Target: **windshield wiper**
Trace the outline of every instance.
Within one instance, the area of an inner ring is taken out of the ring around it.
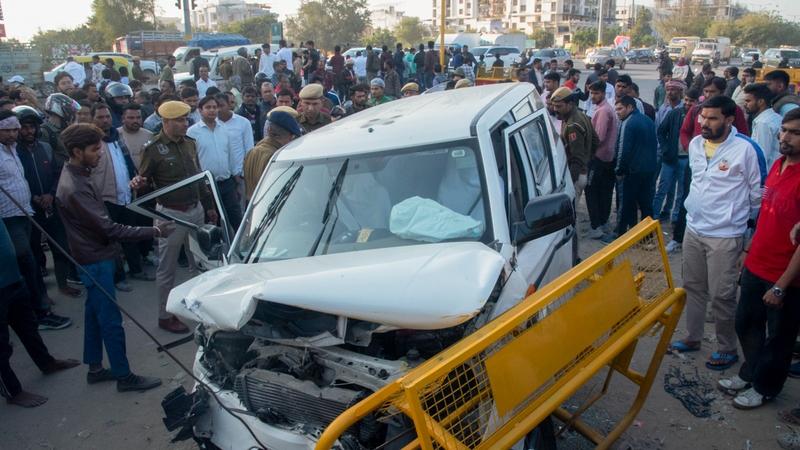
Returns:
[[[254,244],[251,248],[247,256],[246,260],[250,260],[256,246],[255,245],[263,231],[273,222],[278,213],[286,202],[290,193],[294,188],[303,170],[304,166],[299,166],[290,177],[285,184],[268,205],[266,214],[253,234],[253,240]]]
[[[342,164],[333,183],[329,192],[326,206],[322,218],[322,229],[316,238],[308,256],[313,256],[316,252],[322,238],[325,232],[331,213],[340,193],[349,164],[349,157]]]

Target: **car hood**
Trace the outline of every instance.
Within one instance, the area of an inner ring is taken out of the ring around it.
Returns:
[[[231,264],[202,274],[174,288],[169,295],[167,310],[180,317],[225,330],[237,330],[244,326],[254,314],[258,301],[265,301],[407,329],[440,329],[457,325],[476,315],[490,296],[505,262],[499,253],[479,242],[452,242],[379,249],[252,264]]]

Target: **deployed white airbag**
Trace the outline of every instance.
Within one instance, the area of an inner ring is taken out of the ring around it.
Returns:
[[[440,242],[444,240],[461,238],[476,239],[482,235],[484,230],[483,223],[469,216],[460,214],[448,208],[433,200],[414,196],[399,203],[392,208],[390,218],[390,232],[402,238],[428,242]]]

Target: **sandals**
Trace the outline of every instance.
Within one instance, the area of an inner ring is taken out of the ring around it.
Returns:
[[[731,367],[738,362],[738,354],[734,353],[724,352],[718,352],[720,351],[712,353],[709,359],[705,364],[708,369],[713,370],[720,371],[725,370]]]
[[[690,342],[679,340],[670,344],[670,345],[666,353],[670,354],[673,352],[683,353],[700,351],[701,346],[701,342]]]

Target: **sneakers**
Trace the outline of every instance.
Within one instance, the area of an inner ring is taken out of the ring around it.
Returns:
[[[145,391],[160,386],[162,383],[161,379],[153,377],[148,377],[136,375],[132,373],[125,378],[117,380],[117,388],[118,392],[135,391]]]
[[[124,280],[119,282],[118,281],[115,285],[115,289],[118,291],[125,292],[132,292],[133,288],[127,283],[128,282]]]
[[[666,246],[666,252],[669,254],[680,252],[682,248],[682,244],[674,240],[670,240],[668,244]]]
[[[86,380],[88,384],[94,384],[102,382],[111,381],[117,380],[109,369],[104,368],[96,372],[87,372]]]
[[[605,234],[600,226],[597,228],[593,228],[587,233],[587,237],[591,239],[601,239],[604,235]]]
[[[794,378],[800,378],[800,362],[796,362],[792,364],[791,365],[789,369],[788,376]]]
[[[616,240],[618,237],[617,233],[612,232],[612,233],[605,234],[601,239],[602,242],[609,244]]]
[[[743,380],[737,375],[733,376],[733,377],[725,379],[720,379],[718,382],[718,386],[720,390],[730,395],[737,395],[738,392],[751,387],[750,383]]]
[[[51,312],[48,313],[39,317],[38,320],[39,325],[38,328],[40,330],[58,330],[63,329],[69,327],[72,323],[70,319],[66,317],[59,316]]]
[[[607,234],[610,234],[613,230],[613,229],[610,223],[608,221],[601,226],[602,231]]]
[[[67,275],[66,279],[67,283],[75,285],[83,285],[82,281],[79,279],[70,275]]]
[[[800,435],[796,432],[791,432],[780,435],[777,439],[778,444],[782,449],[789,450],[800,450]]]
[[[764,404],[768,399],[758,393],[755,389],[752,387],[740,393],[733,401],[733,406],[738,409],[747,410],[758,408]]]

